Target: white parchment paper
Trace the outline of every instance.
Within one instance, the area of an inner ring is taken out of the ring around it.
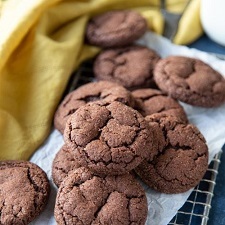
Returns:
[[[214,155],[219,152],[225,142],[225,104],[220,107],[213,109],[209,109],[191,106],[186,104],[182,104],[188,116],[189,121],[197,126],[204,136],[206,138],[209,149],[209,158],[211,162]],[[56,223],[53,215],[55,200],[57,189],[52,182],[51,171],[52,162],[56,154],[64,142],[62,136],[58,131],[54,129],[46,141],[35,153],[30,160],[40,166],[47,174],[51,183],[51,191],[50,200],[45,210],[35,221],[30,224],[34,225],[55,225]],[[171,220],[178,210],[185,202],[192,190],[182,194],[172,194],[174,195],[162,194],[154,191],[143,185],[146,191],[148,202],[148,207],[149,211],[146,225],[166,225]],[[225,61],[220,60],[206,53],[194,49],[190,49],[184,46],[179,46],[172,44],[166,39],[149,32],[139,41],[140,44],[145,45],[155,50],[163,57],[171,55],[180,55],[198,58],[206,62],[225,76]]]

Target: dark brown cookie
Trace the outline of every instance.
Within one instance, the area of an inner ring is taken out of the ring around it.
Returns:
[[[119,102],[106,103],[102,102],[97,102],[95,103],[90,103],[80,108],[68,119],[64,133],[65,143],[71,147],[75,151],[79,151],[80,154],[84,156],[89,168],[97,174],[102,175],[114,175],[123,174],[133,169],[147,156],[151,158],[158,152],[153,147],[152,132],[144,119],[139,112]]]
[[[106,80],[118,83],[129,89],[134,89],[146,87],[151,87],[155,86],[153,79],[153,71],[156,64],[160,58],[156,52],[152,50],[142,46],[128,46],[128,47],[113,49],[109,49],[102,52],[99,55],[96,59],[94,65],[94,73],[97,79],[102,80]]]
[[[201,61],[197,59],[179,56],[170,56],[160,61],[155,68],[154,75],[155,80],[158,86],[161,90],[174,98],[192,105],[206,107],[215,107],[221,105],[225,100],[225,80],[221,74],[220,74],[208,65]]]
[[[147,89],[139,89],[132,92],[132,94],[134,97],[136,101],[136,105],[134,108],[138,110],[143,116],[151,115],[152,114],[157,113],[161,115],[171,115],[176,116],[180,118],[185,122],[189,121],[188,120],[185,112],[182,106],[174,99],[164,94],[160,91],[155,89],[151,89],[149,88]]]
[[[80,154],[78,158],[77,154],[79,154],[79,152],[78,151],[74,151],[66,145],[63,145],[62,147],[56,155],[53,161],[52,168],[52,177],[55,184],[59,187],[62,181],[63,181],[70,171],[76,168],[78,168],[82,166],[85,166],[86,163]]]
[[[80,107],[86,104],[86,103],[95,101],[100,100],[104,100],[108,102],[117,101],[119,101],[123,103],[128,105],[133,106],[133,101],[134,101],[130,92],[121,86],[112,82],[105,81],[102,81],[98,82],[94,82],[86,84],[80,87],[74,91],[68,94],[63,101],[59,106],[55,114],[54,120],[54,124],[55,128],[59,130],[62,134],[64,130],[66,122],[69,116],[73,113]]]
[[[144,225],[147,217],[147,201],[145,193],[140,184],[134,179],[132,175],[128,174],[117,176],[107,176],[103,178],[96,176],[86,168],[82,167],[70,172],[67,178],[62,183],[57,194],[54,214],[58,225],[65,225],[63,224],[71,225],[75,224],[96,225],[117,225],[121,224],[126,225]]]
[[[200,181],[206,172],[208,165],[208,149],[203,136],[195,126],[190,124],[183,124],[178,118],[171,116],[157,117],[159,116],[147,116],[146,119],[150,125],[154,127],[155,135],[158,136],[158,155],[152,160],[145,160],[134,170],[148,186],[160,192],[167,193],[179,193],[184,192],[196,186]]]
[[[146,32],[147,28],[147,24],[145,19],[141,15],[133,11],[126,10],[122,11],[111,11],[95,17],[90,20],[87,26],[86,33],[86,37],[89,43],[93,45],[96,45],[100,47],[118,47],[130,44],[142,36]]]
[[[47,177],[45,173],[41,168],[34,164],[26,161],[1,161],[0,164],[0,222],[1,225],[9,225],[18,224],[25,225],[29,223],[37,217],[43,210],[47,202],[50,190],[50,186]]]

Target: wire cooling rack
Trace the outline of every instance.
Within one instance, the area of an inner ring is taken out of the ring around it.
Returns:
[[[211,206],[211,202],[213,197],[213,193],[216,182],[216,179],[218,172],[222,150],[217,154],[216,154],[214,158],[210,164],[207,171],[205,175],[199,184],[192,192],[184,205],[180,209],[168,225],[207,225],[208,220],[209,218],[209,214]],[[82,85],[89,82],[94,81],[93,71],[92,69],[93,65],[93,61],[89,60],[82,64],[76,72],[72,75],[67,90],[66,88],[65,96],[69,92]]]
[[[216,182],[216,179],[220,162],[222,151],[220,151],[214,158],[210,164],[206,173],[199,185],[195,187],[185,204],[183,205],[169,224],[170,225],[206,225],[208,221],[209,217],[209,213],[211,206],[211,202],[213,197],[213,193]]]

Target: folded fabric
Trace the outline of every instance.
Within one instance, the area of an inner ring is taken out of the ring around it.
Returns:
[[[0,160],[9,159],[28,159],[37,147],[41,144],[48,135],[51,129],[53,116],[56,108],[62,96],[71,74],[81,62],[97,54],[99,50],[97,47],[85,45],[84,40],[85,27],[89,18],[95,15],[109,10],[120,9],[133,9],[139,11],[147,20],[149,28],[158,34],[162,34],[164,25],[163,18],[160,12],[160,5],[158,0],[109,0],[69,0],[65,1],[59,0],[19,0],[5,0],[0,13],[0,127]],[[180,21],[179,30],[175,39],[176,43],[186,43],[195,39],[201,34],[201,28],[195,24],[195,18],[199,19],[199,7],[193,12],[186,15],[191,19],[184,18]],[[196,5],[200,0],[193,0]],[[197,31],[192,31],[193,25]],[[191,28],[192,34],[189,31]]]

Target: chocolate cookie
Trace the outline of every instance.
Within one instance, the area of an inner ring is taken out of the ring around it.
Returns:
[[[99,54],[95,61],[94,66],[94,73],[97,79],[102,80],[106,80],[118,83],[129,89],[134,89],[146,87],[154,87],[155,85],[153,78],[153,71],[156,64],[160,58],[156,52],[152,50],[142,46],[129,46],[124,48],[110,49],[106,50]]]
[[[79,151],[80,154],[84,156],[86,162],[89,168],[97,174],[102,175],[114,175],[123,174],[135,168],[144,158],[148,156],[151,158],[158,152],[153,147],[152,132],[144,119],[139,112],[119,102],[106,103],[102,102],[97,102],[95,103],[90,103],[80,108],[68,119],[64,133],[65,143],[71,147],[75,151]]]
[[[80,107],[86,104],[86,103],[95,101],[100,100],[104,100],[108,102],[117,101],[119,101],[125,104],[132,106],[134,101],[132,97],[130,92],[121,86],[112,82],[105,81],[101,81],[99,82],[94,82],[86,84],[80,87],[74,91],[68,94],[63,101],[59,106],[55,114],[54,120],[54,124],[55,128],[59,130],[62,134],[64,130],[66,122],[69,116],[73,113]]]
[[[183,124],[178,118],[170,116],[159,117],[154,115],[152,116],[147,116],[146,119],[150,125],[154,127],[155,132],[158,136],[160,141],[158,143],[158,153],[153,160],[145,160],[134,170],[148,186],[158,191],[165,193],[179,193],[184,192],[196,186],[200,181],[206,172],[208,165],[208,149],[203,136],[195,126],[190,124]]]
[[[142,36],[146,32],[147,28],[147,24],[145,19],[141,15],[133,11],[126,10],[122,11],[111,11],[95,17],[90,20],[87,26],[86,32],[86,36],[87,40],[90,44],[99,46],[100,47],[118,47],[130,44]]]
[[[147,89],[139,89],[132,92],[132,94],[136,100],[136,104],[135,109],[136,109],[144,116],[150,115],[156,113],[157,113],[161,115],[171,115],[176,116],[180,118],[186,123],[188,120],[185,112],[182,106],[174,99],[164,94],[160,91],[155,89],[151,89],[149,88]]]
[[[76,155],[80,153],[78,151],[74,151],[66,145],[63,145],[62,147],[56,155],[53,161],[52,168],[52,177],[55,184],[59,187],[61,183],[67,176],[70,171],[76,168],[78,168],[85,165],[86,163],[82,157],[82,156],[77,157],[79,156]]]
[[[21,224],[25,225],[29,223],[37,217],[43,210],[47,202],[50,190],[49,182],[46,175],[44,171],[36,165],[32,163],[25,161],[1,161],[0,164],[0,222],[1,225],[17,224]]]
[[[106,176],[103,178],[96,176],[86,168],[82,167],[69,173],[68,177],[61,184],[57,195],[54,213],[58,225],[65,225],[63,224],[71,225],[75,224],[96,225],[104,224],[105,225],[116,225],[120,224],[127,225],[144,225],[147,217],[147,199],[144,191],[138,182],[129,174],[117,176]]]
[[[179,56],[171,56],[164,59],[160,60],[155,69],[154,73],[154,77],[157,84],[161,90],[174,98],[192,105],[200,106],[205,107],[215,107],[221,105],[225,100],[225,80],[221,74],[220,74],[208,65],[201,61],[197,59]]]

